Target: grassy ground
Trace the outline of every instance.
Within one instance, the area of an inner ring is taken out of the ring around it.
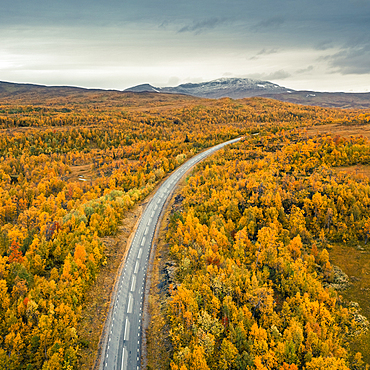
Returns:
[[[352,136],[361,136],[366,137],[370,140],[370,125],[349,125],[347,126],[335,124],[326,124],[328,125],[314,126],[306,128],[308,135],[312,136],[315,135],[321,135],[328,134],[334,137],[338,135],[342,137],[349,138]]]
[[[349,276],[351,284],[350,287],[345,290],[339,292],[343,298],[349,301],[353,301],[359,303],[361,309],[360,313],[370,319],[370,243],[366,245],[351,246],[336,244],[330,251],[330,258],[332,263],[338,266]],[[351,348],[355,351],[359,351],[363,354],[363,358],[366,363],[370,364],[370,330],[364,335],[353,338],[350,344]]]

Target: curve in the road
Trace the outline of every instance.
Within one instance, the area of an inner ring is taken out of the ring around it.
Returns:
[[[143,213],[130,247],[122,272],[119,278],[109,322],[106,332],[105,345],[101,358],[100,365],[100,370],[139,370],[141,366],[141,336],[143,301],[147,269],[151,247],[157,223],[166,201],[183,175],[197,163],[225,146],[240,141],[240,137],[215,146],[195,156],[186,162],[169,176],[153,196]]]

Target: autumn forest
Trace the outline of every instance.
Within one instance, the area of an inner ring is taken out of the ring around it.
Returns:
[[[185,179],[172,207],[165,235],[166,261],[156,262],[159,271],[164,263],[172,269],[166,284],[160,284],[161,272],[151,291],[151,323],[148,331],[162,339],[159,346],[148,341],[148,369],[188,370],[193,369],[367,369],[369,360],[364,349],[353,345],[353,337],[367,339],[369,325],[364,309],[356,301],[343,298],[342,290],[348,277],[331,259],[331,249],[359,246],[368,252],[370,233],[370,180],[367,172],[347,172],[352,166],[370,166],[370,141],[362,132],[370,126],[370,112],[365,110],[347,110],[302,106],[262,98],[213,100],[163,94],[103,92],[90,91],[49,95],[20,95],[0,97],[0,368],[12,370],[71,370],[83,368],[84,348],[91,346],[79,329],[82,314],[108,261],[104,237],[115,235],[128,212],[147,199],[166,176],[192,156],[211,146],[238,137],[243,139],[201,162]],[[338,131],[354,127],[358,135],[343,135]],[[326,133],[314,134],[315,127],[331,127]]]

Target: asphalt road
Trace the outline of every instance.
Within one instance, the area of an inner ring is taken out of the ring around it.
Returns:
[[[195,156],[186,162],[169,176],[153,196],[143,213],[128,253],[123,270],[118,282],[117,290],[107,330],[106,344],[101,358],[100,369],[107,370],[137,370],[141,368],[141,335],[143,302],[147,269],[150,252],[157,223],[166,201],[183,175],[193,166],[218,150],[227,145],[237,142],[241,138],[237,138],[213,147]]]

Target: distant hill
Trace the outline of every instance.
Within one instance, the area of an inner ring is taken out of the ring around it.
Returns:
[[[137,92],[125,92],[117,90],[90,89],[77,87],[63,86],[49,86],[30,84],[22,84],[0,81],[0,105],[5,104],[10,104],[50,106],[73,106],[78,107],[82,105],[86,105],[94,106],[98,104],[100,108],[104,106],[131,107],[148,107],[162,105],[178,105],[179,103],[199,101],[199,98],[188,95],[164,94],[158,94],[157,91],[147,92],[146,87],[143,92],[138,88]]]
[[[129,89],[123,90],[126,92],[162,92],[159,90],[161,90],[160,88],[156,88],[152,86],[149,84],[142,84],[140,85],[139,85],[132,87]]]
[[[202,83],[190,83],[184,84],[174,87],[165,87],[161,88],[146,84],[140,85],[124,90],[134,92],[155,92],[179,94],[183,94],[206,98],[216,98],[228,97],[237,99],[260,96],[286,102],[307,105],[315,105],[325,107],[352,108],[370,108],[370,93],[351,93],[335,92],[329,93],[325,92],[305,91],[299,91],[286,88],[268,81],[256,80],[245,78],[223,78]]]
[[[324,107],[335,107],[344,109],[347,108],[355,108],[370,109],[370,93],[355,93],[333,92],[325,92],[303,91],[293,91],[292,93],[266,94],[264,97],[297,104],[308,105],[312,105]]]
[[[108,101],[112,104],[118,105],[122,104],[122,98],[126,105],[137,105],[136,97],[140,97],[141,101],[146,100],[150,105],[163,100],[164,93],[166,96],[165,101],[171,101],[174,105],[176,100],[189,100],[199,98],[209,98],[216,99],[226,97],[237,99],[253,97],[263,97],[296,104],[343,108],[370,108],[370,93],[351,93],[335,92],[331,93],[308,91],[298,91],[286,88],[270,82],[250,79],[234,78],[224,78],[207,82],[182,84],[176,87],[155,87],[149,84],[143,84],[129,88],[123,91],[115,90],[91,89],[67,86],[47,86],[31,84],[20,84],[0,81],[0,104],[8,103],[31,104],[62,104],[75,102],[84,103],[91,103],[102,101]]]
[[[66,86],[47,86],[34,84],[18,83],[4,82],[0,81],[0,96],[6,96],[31,93],[34,92],[47,94],[53,92],[57,92],[58,94],[65,95],[72,93],[87,91],[100,91],[96,89],[88,89],[76,87]]]

